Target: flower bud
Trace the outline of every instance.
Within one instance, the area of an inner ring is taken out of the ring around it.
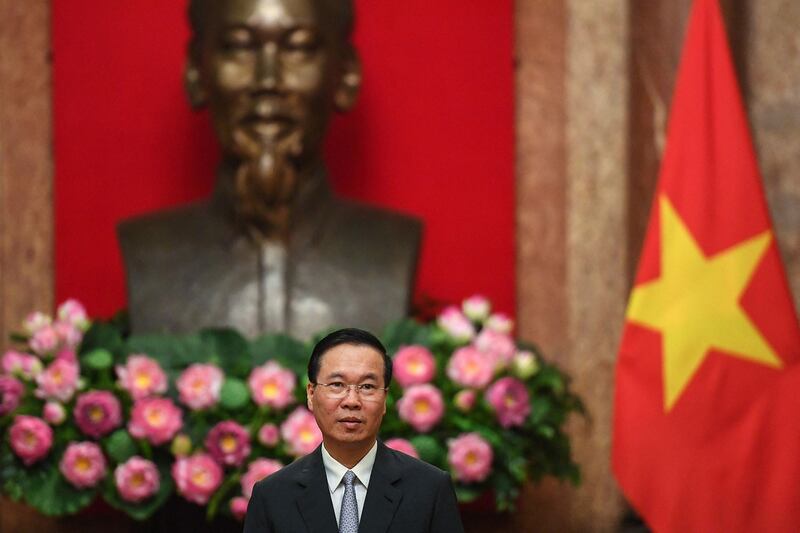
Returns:
[[[525,380],[536,374],[539,370],[539,363],[534,354],[529,351],[520,351],[515,354],[512,363],[512,371],[514,375],[521,379]]]
[[[470,411],[474,406],[477,397],[475,391],[470,389],[466,389],[457,393],[454,399],[455,406],[461,411],[466,413]]]
[[[171,452],[174,456],[179,457],[183,457],[188,456],[191,451],[192,447],[192,443],[190,437],[184,434],[177,434],[174,438],[171,444]]]

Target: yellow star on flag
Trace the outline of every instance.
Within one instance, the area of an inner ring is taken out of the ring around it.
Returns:
[[[672,408],[698,369],[712,347],[729,355],[779,369],[783,363],[739,304],[739,300],[767,249],[772,237],[769,230],[738,243],[710,257],[706,256],[666,196],[659,197],[661,236],[661,278],[635,286],[625,316],[632,322],[658,330],[662,333],[663,373],[665,412]]]

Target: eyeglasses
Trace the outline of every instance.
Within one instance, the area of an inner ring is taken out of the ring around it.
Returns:
[[[388,388],[379,387],[372,383],[354,384],[347,384],[339,381],[330,383],[314,383],[315,386],[323,386],[326,396],[332,399],[341,399],[347,396],[351,387],[355,390],[358,396],[365,400],[377,400],[382,392],[388,391]]]

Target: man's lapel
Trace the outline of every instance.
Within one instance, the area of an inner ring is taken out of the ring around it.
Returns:
[[[298,508],[306,524],[308,531],[312,533],[338,532],[336,521],[321,454],[321,448],[319,447],[309,455],[307,463],[297,476],[297,482],[306,489],[297,499]]]
[[[371,474],[364,507],[359,525],[359,531],[367,533],[382,533],[386,531],[391,523],[403,494],[397,485],[402,473],[401,468],[396,459],[385,445],[379,441],[375,462]]]

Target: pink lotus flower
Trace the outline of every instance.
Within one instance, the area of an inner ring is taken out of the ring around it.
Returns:
[[[182,412],[169,398],[145,398],[135,402],[132,410],[128,428],[130,434],[136,438],[144,438],[154,445],[161,445],[171,440],[180,429],[182,425]]]
[[[512,332],[514,324],[513,320],[503,313],[494,313],[489,317],[485,323],[485,328],[501,333],[509,334]]]
[[[322,441],[322,434],[312,413],[303,407],[297,407],[287,418],[281,426],[281,435],[288,445],[288,453],[297,457],[305,455],[313,451]]]
[[[479,295],[475,295],[463,301],[462,308],[464,315],[474,322],[482,322],[488,317],[491,309],[491,305],[489,301],[486,297]]]
[[[77,389],[79,376],[79,368],[77,363],[68,361],[63,359],[53,361],[42,373],[37,376],[36,380],[38,386],[34,394],[39,398],[57,400],[63,403],[68,402],[72,397]]]
[[[469,319],[455,306],[449,306],[443,310],[437,319],[438,326],[443,330],[454,340],[460,343],[470,341],[475,335],[475,328]]]
[[[258,440],[264,447],[272,447],[276,446],[280,438],[280,433],[278,428],[275,424],[269,423],[264,425],[259,429],[258,436]]]
[[[24,391],[24,387],[22,383],[13,377],[0,375],[0,416],[3,416],[13,411],[17,408]]]
[[[198,453],[190,457],[177,459],[172,468],[172,475],[177,487],[177,492],[190,501],[204,506],[211,496],[222,483],[223,473],[222,469],[209,454]]]
[[[244,519],[246,514],[249,501],[247,498],[239,496],[240,497],[235,497],[230,500],[230,511],[234,518],[240,521]]]
[[[63,405],[54,401],[49,401],[45,403],[43,410],[43,419],[53,426],[59,425],[65,421],[66,417],[66,411]]]
[[[121,407],[117,398],[110,391],[91,391],[80,395],[75,403],[74,416],[76,424],[83,433],[95,438],[99,438],[109,433],[114,429],[120,426],[122,421]]]
[[[85,308],[77,299],[69,299],[65,301],[58,307],[56,315],[58,320],[64,323],[70,324],[83,331],[87,330],[90,324],[89,318]]]
[[[57,321],[52,326],[56,334],[58,343],[57,346],[62,349],[74,349],[79,345],[83,337],[83,331],[76,326],[67,322]]]
[[[428,349],[422,346],[416,345],[402,347],[398,350],[393,359],[393,371],[397,381],[403,388],[418,384],[429,383],[434,376],[436,371],[436,365],[434,357]]]
[[[65,360],[69,362],[76,363],[78,362],[77,355],[74,349],[65,348],[59,351],[58,352],[55,357],[55,360]]]
[[[27,381],[35,378],[41,373],[43,368],[41,360],[38,357],[10,350],[3,355],[0,365],[4,373],[17,376]]]
[[[231,466],[240,466],[249,455],[251,451],[250,440],[250,436],[248,430],[239,424],[232,420],[226,420],[215,425],[208,433],[205,442],[205,446],[211,456],[221,464]]]
[[[466,433],[448,442],[448,461],[452,468],[456,478],[460,481],[467,483],[483,481],[490,474],[493,457],[492,447],[477,433]]]
[[[403,395],[397,403],[398,410],[400,418],[408,423],[416,430],[420,432],[427,432],[440,421],[444,413],[444,404],[441,392],[435,386],[428,384],[415,385],[405,390]]]
[[[44,421],[36,417],[24,415],[20,415],[15,417],[12,425],[9,430],[9,437],[10,445],[15,454],[22,460],[25,465],[30,465],[40,460],[48,454],[53,444],[53,431]]]
[[[284,465],[278,461],[270,459],[258,459],[250,463],[247,471],[240,480],[243,496],[249,500],[251,498],[254,486],[257,482],[280,470]]]
[[[508,366],[513,358],[516,351],[516,344],[510,336],[504,333],[500,333],[489,329],[483,329],[473,343],[475,347],[488,355],[491,361],[493,361],[495,369],[502,369]]]
[[[133,456],[124,463],[117,466],[114,472],[114,478],[116,487],[122,499],[131,502],[138,502],[149,498],[155,494],[159,489],[160,485],[160,475],[155,463],[138,456]]]
[[[494,364],[485,353],[471,346],[467,346],[456,350],[449,361],[446,370],[448,377],[456,383],[464,387],[483,388],[490,382],[494,374]]]
[[[53,353],[59,345],[60,339],[58,333],[53,325],[47,325],[37,330],[32,336],[29,341],[30,347],[36,354],[44,356]]]
[[[118,378],[118,384],[131,395],[134,400],[167,392],[168,382],[166,374],[155,360],[142,354],[134,354],[128,358],[125,365],[117,365],[116,370]]]
[[[280,410],[294,402],[293,394],[296,384],[296,378],[293,372],[284,368],[276,362],[270,361],[264,365],[254,368],[249,377],[248,382],[254,402],[260,406],[269,406]]]
[[[454,403],[457,409],[465,413],[471,411],[475,404],[477,397],[476,391],[469,389],[459,391],[454,398]]]
[[[181,373],[176,382],[181,402],[193,410],[200,410],[212,407],[218,403],[221,389],[224,379],[224,373],[217,367],[210,364],[193,364]]]
[[[29,335],[33,335],[39,330],[52,324],[52,318],[48,315],[38,311],[28,314],[23,323],[23,330]]]
[[[516,378],[509,377],[505,377],[496,381],[486,392],[486,397],[487,401],[494,410],[501,425],[506,428],[513,426],[518,426],[523,425],[530,412],[530,401],[528,391],[524,384]]]
[[[401,452],[418,459],[419,455],[416,449],[411,442],[405,439],[399,438],[393,438],[385,441],[385,445],[390,448]]]
[[[100,448],[95,442],[74,442],[69,444],[59,464],[59,469],[66,479],[74,486],[80,489],[93,487],[101,481],[106,473],[106,461]]]

